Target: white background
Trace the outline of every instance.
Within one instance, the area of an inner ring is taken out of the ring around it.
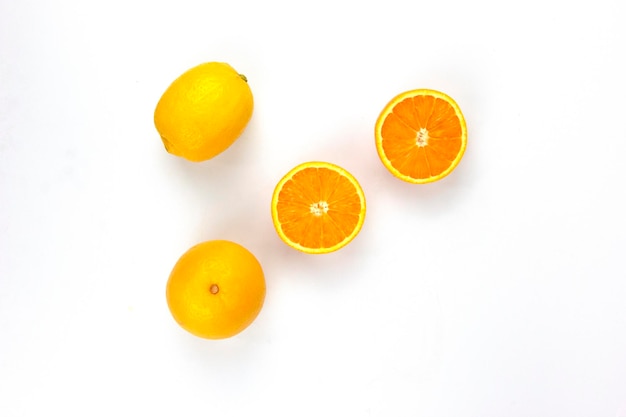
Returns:
[[[0,0],[0,416],[208,415],[213,416],[287,415],[306,416],[615,416],[626,417],[626,209],[625,188],[626,6],[622,0],[497,2],[479,1],[290,2],[284,1],[86,1]],[[267,278],[267,297],[263,311],[249,329],[229,340],[209,341],[190,336],[174,323],[165,303],[165,282],[176,259],[192,245],[207,239],[229,239],[244,245],[259,258]],[[166,154],[153,124],[153,110],[161,94],[174,78],[197,63],[225,60],[247,76],[255,98],[255,113],[243,136],[231,148],[209,162],[194,164]],[[470,142],[459,168],[440,182],[419,187],[396,180],[383,168],[374,149],[373,126],[380,110],[396,93],[422,87],[442,90],[457,100],[467,119]],[[282,244],[272,226],[269,208],[272,190],[281,176],[298,163],[318,159],[339,164],[357,176],[367,196],[368,212],[361,234],[343,250],[323,256],[304,255]]]

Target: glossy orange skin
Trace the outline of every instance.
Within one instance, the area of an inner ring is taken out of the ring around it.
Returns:
[[[207,62],[194,67],[181,74],[166,90],[158,101],[154,114],[154,123],[168,152],[194,162],[200,162],[213,158],[227,149],[239,138],[252,116],[254,104],[252,92],[245,76],[239,73],[227,63],[215,62]]]
[[[222,339],[234,336],[248,327],[256,318],[260,312],[264,303],[266,291],[266,285],[263,271],[259,262],[252,253],[239,244],[224,240],[212,240],[195,245],[181,256],[172,270],[167,283],[166,296],[168,307],[175,321],[184,329],[196,336],[209,339]]]

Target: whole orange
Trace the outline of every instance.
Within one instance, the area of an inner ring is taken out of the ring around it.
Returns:
[[[266,292],[265,278],[261,265],[252,253],[239,244],[224,240],[214,240],[200,243],[192,247],[180,257],[170,274],[166,289],[166,296],[169,309],[176,322],[187,331],[199,337],[210,339],[222,339],[236,335],[249,326],[257,317],[263,305]]]
[[[196,162],[211,159],[225,150],[242,134],[252,115],[254,105],[252,92],[245,76],[239,73],[227,63],[217,62],[208,62],[196,66],[186,71],[173,81],[160,98],[154,111],[154,124],[168,153]]]

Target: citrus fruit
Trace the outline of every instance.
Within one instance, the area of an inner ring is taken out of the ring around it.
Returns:
[[[180,257],[170,274],[166,288],[166,297],[169,309],[176,322],[187,331],[196,336],[209,339],[222,339],[236,335],[249,326],[259,314],[264,302],[266,291],[264,274],[260,264],[253,254],[239,244],[224,240],[214,240],[200,243],[192,247]]]
[[[449,96],[441,92],[428,89],[416,89],[399,94],[386,105],[377,120],[375,127],[375,137],[377,150],[382,163],[396,177],[411,183],[427,183],[439,180],[447,175],[457,166],[463,155],[466,148],[467,134],[465,119],[457,103]]]
[[[362,228],[366,209],[365,198],[361,187],[355,178],[343,168],[327,162],[307,162],[297,166],[287,173],[278,183],[274,191],[271,206],[273,223],[279,236],[287,245],[306,253],[327,253],[340,249],[352,241]]]
[[[180,75],[164,92],[157,104],[154,115],[154,123],[166,149],[170,153],[195,162],[205,161],[224,151],[241,135],[251,118],[253,110],[253,96],[245,76],[241,75],[226,63],[208,62],[192,68]]]

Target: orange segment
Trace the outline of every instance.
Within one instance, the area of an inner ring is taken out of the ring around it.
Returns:
[[[365,214],[365,198],[361,187],[354,177],[343,168],[326,162],[307,162],[295,167],[280,180],[275,189],[272,200],[272,217],[274,225],[280,238],[291,247],[307,253],[328,253],[339,249],[352,241],[361,229]]]
[[[459,107],[454,100],[445,94],[434,90],[419,89],[405,92],[392,99],[382,111],[375,126],[375,135],[378,154],[385,167],[395,176],[405,181],[413,183],[426,183],[438,180],[446,176],[458,165],[466,148],[467,134],[465,119]]]

